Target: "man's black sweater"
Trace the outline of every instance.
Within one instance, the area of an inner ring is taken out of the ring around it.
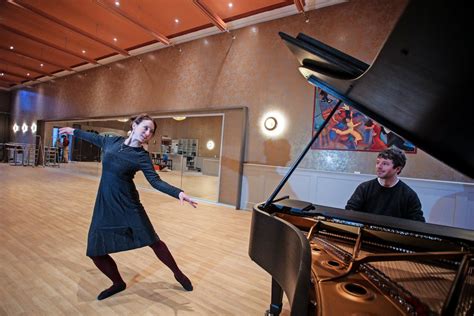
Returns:
[[[380,184],[377,178],[363,183],[358,186],[345,207],[347,210],[351,210],[383,215],[403,218],[421,221],[425,221],[421,207],[421,203],[416,193],[406,184],[400,180],[394,187],[385,187]]]

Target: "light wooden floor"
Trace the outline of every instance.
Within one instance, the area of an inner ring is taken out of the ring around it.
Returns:
[[[177,201],[165,195],[144,190],[140,192],[141,199],[159,235],[168,245],[181,268],[193,282],[195,291],[185,292],[174,279],[172,273],[156,259],[151,249],[144,248],[113,255],[128,286],[125,291],[103,301],[97,301],[96,297],[99,292],[110,285],[109,280],[98,271],[90,260],[85,256],[86,238],[99,179],[60,172],[47,168],[18,167],[0,164],[1,199],[0,208],[0,315],[229,315],[262,315],[268,307],[270,292],[270,277],[247,256],[251,212],[237,211],[229,208],[201,203],[197,209],[180,205]]]
[[[162,179],[175,186],[181,187],[187,194],[209,201],[217,202],[218,198],[219,184],[219,177],[215,176],[204,175],[201,173],[188,171],[181,174],[181,171],[176,170],[172,170],[168,172],[159,172],[159,174]],[[100,177],[102,167],[101,163],[95,162],[71,162],[67,164],[61,163],[59,168],[54,168],[62,172],[81,174]],[[135,182],[137,186],[153,189],[147,181],[142,172],[138,172],[135,177]]]

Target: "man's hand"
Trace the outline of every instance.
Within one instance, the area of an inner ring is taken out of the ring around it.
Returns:
[[[180,192],[179,197],[179,199],[182,206],[185,203],[183,202],[187,202],[194,208],[196,208],[198,204],[197,202],[193,200],[183,192]]]

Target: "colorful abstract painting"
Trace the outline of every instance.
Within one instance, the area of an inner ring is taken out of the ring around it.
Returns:
[[[416,153],[416,147],[412,144],[347,104],[342,104],[323,130],[311,149],[349,150],[364,151],[380,151],[393,145],[409,153]],[[313,124],[313,134],[317,131],[339,100],[318,87],[315,89]]]

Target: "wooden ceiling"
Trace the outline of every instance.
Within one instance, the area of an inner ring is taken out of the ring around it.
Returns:
[[[225,32],[230,30],[233,22],[254,16],[286,9],[288,15],[308,10],[308,3],[317,1],[293,0],[65,0],[0,0],[0,88],[7,89],[48,80],[144,52],[143,48],[155,45],[156,49],[179,43],[181,38],[201,30],[214,28],[216,32]],[[327,6],[330,1],[325,0],[321,6]]]

